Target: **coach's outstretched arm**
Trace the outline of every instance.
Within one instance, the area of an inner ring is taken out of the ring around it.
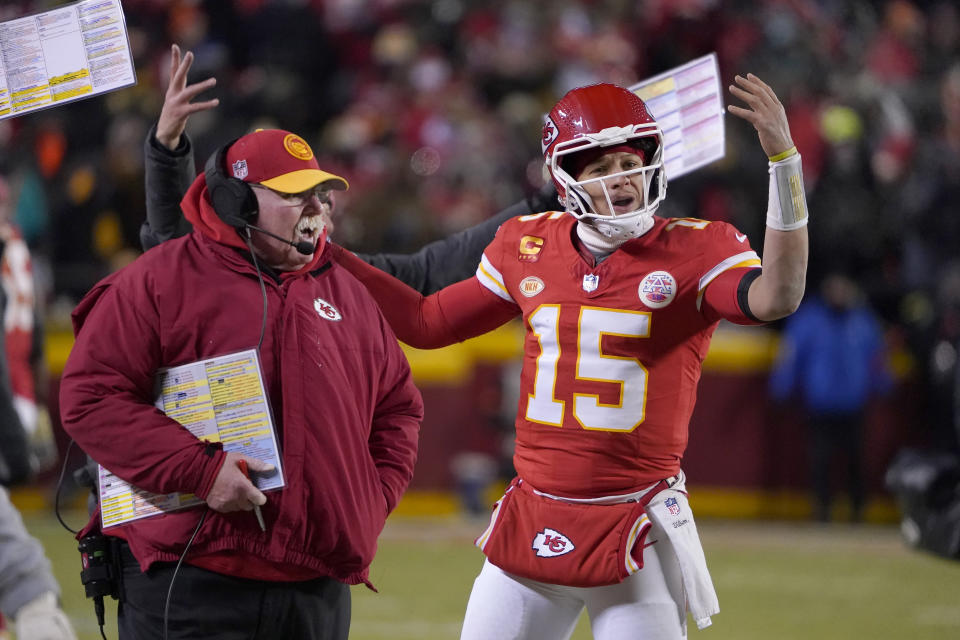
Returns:
[[[773,321],[792,314],[800,304],[804,291],[809,249],[807,229],[808,214],[803,185],[800,156],[792,140],[784,108],[773,90],[755,75],[748,73],[746,77],[736,76],[734,85],[729,87],[731,93],[745,102],[748,108],[732,105],[727,108],[731,113],[751,123],[757,131],[760,143],[769,160],[770,188],[762,263],[762,274],[752,282],[748,292],[748,305],[754,316],[762,321]]]
[[[519,201],[480,223],[466,229],[430,243],[413,254],[356,254],[363,260],[398,279],[424,295],[428,295],[452,284],[471,277],[475,272],[484,250],[493,239],[500,225],[513,217],[557,209],[557,192],[550,181],[545,186],[527,198]]]

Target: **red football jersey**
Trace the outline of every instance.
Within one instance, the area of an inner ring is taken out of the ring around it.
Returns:
[[[702,293],[708,284],[728,269],[760,266],[760,261],[743,234],[727,223],[684,218],[655,218],[654,227],[593,267],[572,241],[576,219],[561,211],[518,217],[505,222],[484,254],[476,276],[489,291],[519,306],[526,327],[520,401],[516,421],[515,467],[520,476],[540,490],[567,497],[595,497],[627,493],[679,472],[702,363],[718,321],[701,312]]]

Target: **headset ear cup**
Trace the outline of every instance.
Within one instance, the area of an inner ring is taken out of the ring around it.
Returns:
[[[212,204],[218,216],[226,223],[237,228],[242,228],[255,219],[257,212],[257,202],[251,188],[240,180],[229,178],[227,181],[212,188],[208,187]]]
[[[244,194],[241,204],[239,217],[244,221],[244,225],[255,222],[259,212],[259,203],[253,190],[247,182],[237,180]]]
[[[208,193],[215,212],[225,223],[241,230],[248,224],[254,221],[258,213],[258,202],[252,189],[246,182],[227,175],[223,170],[227,149],[236,141],[234,140],[218,149],[209,157],[204,170]]]

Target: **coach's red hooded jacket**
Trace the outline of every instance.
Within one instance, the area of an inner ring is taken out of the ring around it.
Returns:
[[[269,493],[262,509],[268,530],[261,532],[252,512],[210,513],[191,546],[186,562],[240,577],[293,581],[325,575],[350,584],[366,582],[379,533],[412,477],[423,407],[404,356],[372,297],[349,273],[330,261],[327,247],[303,270],[274,279],[266,276],[267,321],[259,358],[277,430],[287,487]],[[256,347],[260,335],[263,303],[256,272],[235,232],[218,219],[206,199],[202,174],[183,200],[184,211],[195,229],[190,235],[162,244],[96,285],[73,311],[76,342],[66,365],[61,384],[60,405],[64,428],[91,457],[115,474],[138,487],[156,493],[189,492],[205,498],[226,454],[206,445],[154,407],[154,381],[157,370]],[[177,561],[199,520],[201,508],[189,508],[106,529],[107,534],[126,539],[144,571],[155,561]]]

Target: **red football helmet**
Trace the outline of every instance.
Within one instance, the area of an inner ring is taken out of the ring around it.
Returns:
[[[666,194],[666,178],[663,168],[663,134],[644,102],[631,91],[612,84],[596,84],[571,90],[557,103],[545,119],[541,144],[550,173],[566,210],[579,219],[586,219],[609,237],[626,239],[638,235],[636,230],[645,226]],[[596,179],[579,181],[569,171],[578,165],[575,154],[586,152],[596,154],[596,148],[625,146],[636,148],[644,159],[644,166]],[[631,212],[606,216],[600,215],[583,185],[592,182],[600,182],[608,200],[610,212],[614,209],[604,182],[616,177],[633,175],[643,173],[644,185],[641,207]]]

